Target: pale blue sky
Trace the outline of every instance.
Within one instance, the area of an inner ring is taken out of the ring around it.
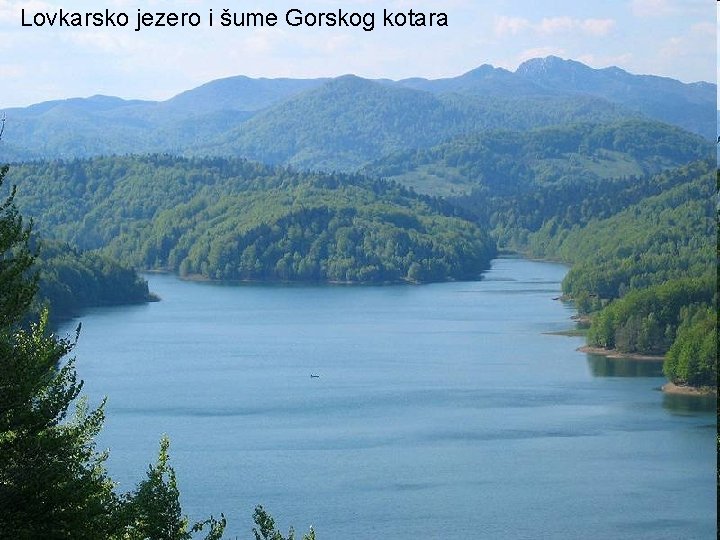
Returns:
[[[580,60],[594,67],[616,65],[634,73],[649,73],[673,77],[687,82],[717,79],[716,8],[710,0],[628,0],[590,1],[564,0],[547,1],[507,0],[244,0],[238,1],[172,0],[0,0],[0,109],[52,99],[105,94],[127,98],[164,99],[213,79],[241,74],[256,77],[318,77],[352,73],[371,78],[440,77],[457,75],[485,63],[514,70],[524,59],[551,54]],[[22,8],[29,15],[39,12],[120,10],[131,14],[131,23],[126,29],[21,27]],[[360,29],[290,28],[283,20],[285,12],[293,6],[307,12],[338,11],[376,12],[376,29],[368,33]],[[282,21],[274,28],[259,29],[206,27],[208,8],[213,8],[216,16],[229,5],[236,11],[275,11]],[[193,11],[202,14],[203,26],[186,30],[150,28],[134,32],[138,6],[145,11]],[[405,11],[411,8],[422,11],[446,11],[449,19],[449,28],[381,28],[382,10]]]

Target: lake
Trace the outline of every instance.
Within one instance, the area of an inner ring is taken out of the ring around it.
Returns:
[[[163,301],[145,305],[91,310],[83,316],[77,366],[92,404],[108,395],[107,418],[98,446],[110,449],[109,470],[122,489],[131,490],[156,457],[160,436],[166,432],[171,438],[171,460],[177,470],[184,509],[193,520],[222,512],[229,518],[228,538],[250,539],[254,505],[263,504],[285,531],[291,523],[301,533],[314,524],[319,540],[369,539],[528,538],[688,539],[716,538],[716,422],[714,401],[664,396],[658,389],[664,381],[658,364],[623,363],[576,352],[584,339],[550,334],[572,327],[572,307],[556,300],[566,266],[511,258],[495,260],[482,281],[408,286],[324,286],[236,285],[188,282],[164,275],[148,275],[150,287]],[[77,321],[62,326],[69,333]]]

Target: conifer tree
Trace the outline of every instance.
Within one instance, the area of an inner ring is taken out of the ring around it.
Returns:
[[[13,538],[109,538],[119,527],[116,518],[120,502],[103,466],[106,455],[96,452],[94,439],[103,424],[103,404],[91,411],[84,400],[77,400],[83,383],[77,379],[73,360],[64,360],[74,347],[75,341],[59,338],[47,332],[47,310],[35,324],[22,324],[37,288],[37,276],[31,273],[35,255],[30,249],[30,226],[25,224],[14,205],[14,191],[0,206],[0,509],[0,532]],[[4,166],[0,171],[0,186],[8,169]]]

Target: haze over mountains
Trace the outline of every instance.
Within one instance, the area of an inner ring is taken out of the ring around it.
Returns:
[[[391,153],[434,146],[446,140],[491,129],[520,130],[581,122],[605,123],[634,118],[652,119],[672,124],[711,140],[716,136],[716,85],[703,82],[687,84],[668,78],[631,74],[619,68],[593,69],[579,62],[551,57],[526,61],[514,72],[485,65],[457,77],[442,79],[369,80],[349,75],[330,79],[253,79],[241,76],[213,81],[162,102],[131,100],[102,96],[47,102],[24,108],[7,109],[6,135],[0,151],[0,161],[82,157],[113,154],[164,152],[182,155],[219,155],[240,157],[310,169],[356,170]]]

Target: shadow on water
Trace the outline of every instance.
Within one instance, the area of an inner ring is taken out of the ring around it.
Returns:
[[[715,411],[717,406],[717,399],[714,395],[704,396],[688,395],[664,394],[662,404],[663,408],[675,414],[690,415],[697,413],[706,413]]]
[[[663,373],[662,371],[663,361],[641,361],[626,359],[609,358],[605,356],[588,354],[587,359],[592,375],[596,377],[662,377]]]

